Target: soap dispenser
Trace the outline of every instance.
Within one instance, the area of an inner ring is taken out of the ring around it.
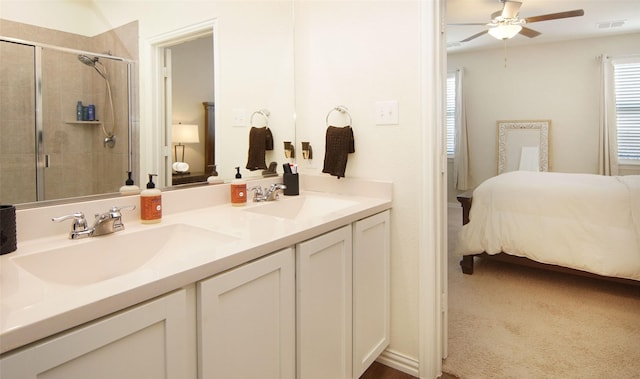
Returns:
[[[141,191],[140,196],[140,205],[141,223],[145,224],[158,223],[161,221],[162,215],[162,206],[161,191],[155,187],[155,183],[153,183],[153,176],[157,176],[157,174],[148,174],[149,178],[149,181],[146,186],[146,190]]]
[[[242,175],[240,173],[240,167],[235,167],[237,172],[234,179],[231,183],[230,187],[231,193],[231,202],[233,206],[242,206],[246,204],[247,199],[247,190],[245,181],[242,179]]]
[[[140,188],[136,185],[134,185],[134,182],[132,178],[132,172],[128,170],[127,175],[128,173],[128,178],[126,181],[124,186],[120,187],[120,191],[121,195],[132,195],[139,194],[140,192]]]

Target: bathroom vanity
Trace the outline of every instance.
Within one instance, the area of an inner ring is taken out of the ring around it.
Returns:
[[[44,224],[40,231],[19,232],[18,251],[1,257],[2,279],[0,334],[0,372],[8,377],[33,378],[46,372],[48,378],[116,377],[167,378],[259,377],[264,378],[358,378],[389,344],[389,284],[391,183],[302,175],[300,196],[281,196],[280,200],[237,207],[230,206],[228,185],[196,187],[164,193],[163,200],[165,217],[158,225],[141,225],[135,211],[123,214],[126,230],[111,235],[78,241],[68,240],[60,225]],[[137,202],[138,196],[30,210],[18,214],[18,228],[81,207],[88,215],[95,209]],[[275,183],[281,178],[269,178],[259,183]],[[96,255],[85,261],[83,252]],[[57,265],[56,260],[70,260]]]

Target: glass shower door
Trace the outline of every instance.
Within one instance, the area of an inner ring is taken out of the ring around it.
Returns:
[[[4,204],[15,204],[37,201],[35,126],[36,122],[35,99],[35,77],[34,73],[35,47],[7,42],[0,42],[0,54],[2,58],[0,66],[0,202]]]

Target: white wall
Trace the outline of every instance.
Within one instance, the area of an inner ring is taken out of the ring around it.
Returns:
[[[296,5],[296,33],[295,37],[297,134],[298,150],[302,141],[309,141],[314,149],[314,159],[310,162],[298,159],[301,171],[307,173],[320,173],[323,165],[325,142],[326,116],[333,107],[344,104],[350,111],[355,141],[355,153],[349,155],[345,177],[384,179],[394,181],[394,195],[391,226],[392,276],[391,350],[414,359],[418,359],[418,262],[420,163],[420,119],[421,113],[420,94],[420,1],[298,1]],[[384,126],[374,124],[375,102],[382,100],[398,100],[400,120],[398,125]]]
[[[471,181],[474,186],[486,179],[497,174],[497,147],[496,120],[551,119],[550,146],[550,171],[562,172],[597,173],[598,152],[599,84],[599,61],[595,58],[604,52],[613,56],[640,53],[640,34],[636,33],[605,38],[578,40],[567,42],[510,48],[507,40],[505,69],[505,53],[504,48],[448,55],[448,70],[464,67],[470,162]],[[455,202],[450,193],[450,202]]]

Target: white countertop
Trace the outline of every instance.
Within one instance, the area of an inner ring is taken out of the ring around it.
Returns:
[[[250,208],[263,206],[270,203],[248,203],[243,207],[232,207],[228,200],[228,184],[172,191],[163,195],[164,216],[160,224],[141,224],[137,219],[139,212],[122,213],[126,229],[113,235],[123,236],[154,228],[164,228],[170,225],[183,224],[217,232],[232,237],[229,243],[206,246],[190,246],[188,237],[180,247],[180,253],[165,259],[157,259],[122,275],[90,284],[57,283],[37,277],[16,264],[15,259],[46,250],[91,243],[95,238],[110,239],[111,235],[70,241],[67,236],[70,221],[64,223],[64,228],[50,222],[51,217],[73,212],[79,209],[90,215],[94,208],[106,210],[113,205],[137,204],[139,196],[130,196],[94,202],[50,207],[18,212],[18,250],[0,257],[0,354],[166,293],[305,240],[390,208],[392,187],[391,183],[383,182],[302,176],[301,181],[301,196],[311,196],[350,201],[347,207],[321,215],[311,214],[292,219],[246,211]],[[282,205],[295,201],[295,197],[281,196]],[[25,227],[33,227],[40,232],[31,230],[20,233]],[[33,225],[34,220],[43,221],[41,225]],[[260,183],[279,181],[275,178]]]

